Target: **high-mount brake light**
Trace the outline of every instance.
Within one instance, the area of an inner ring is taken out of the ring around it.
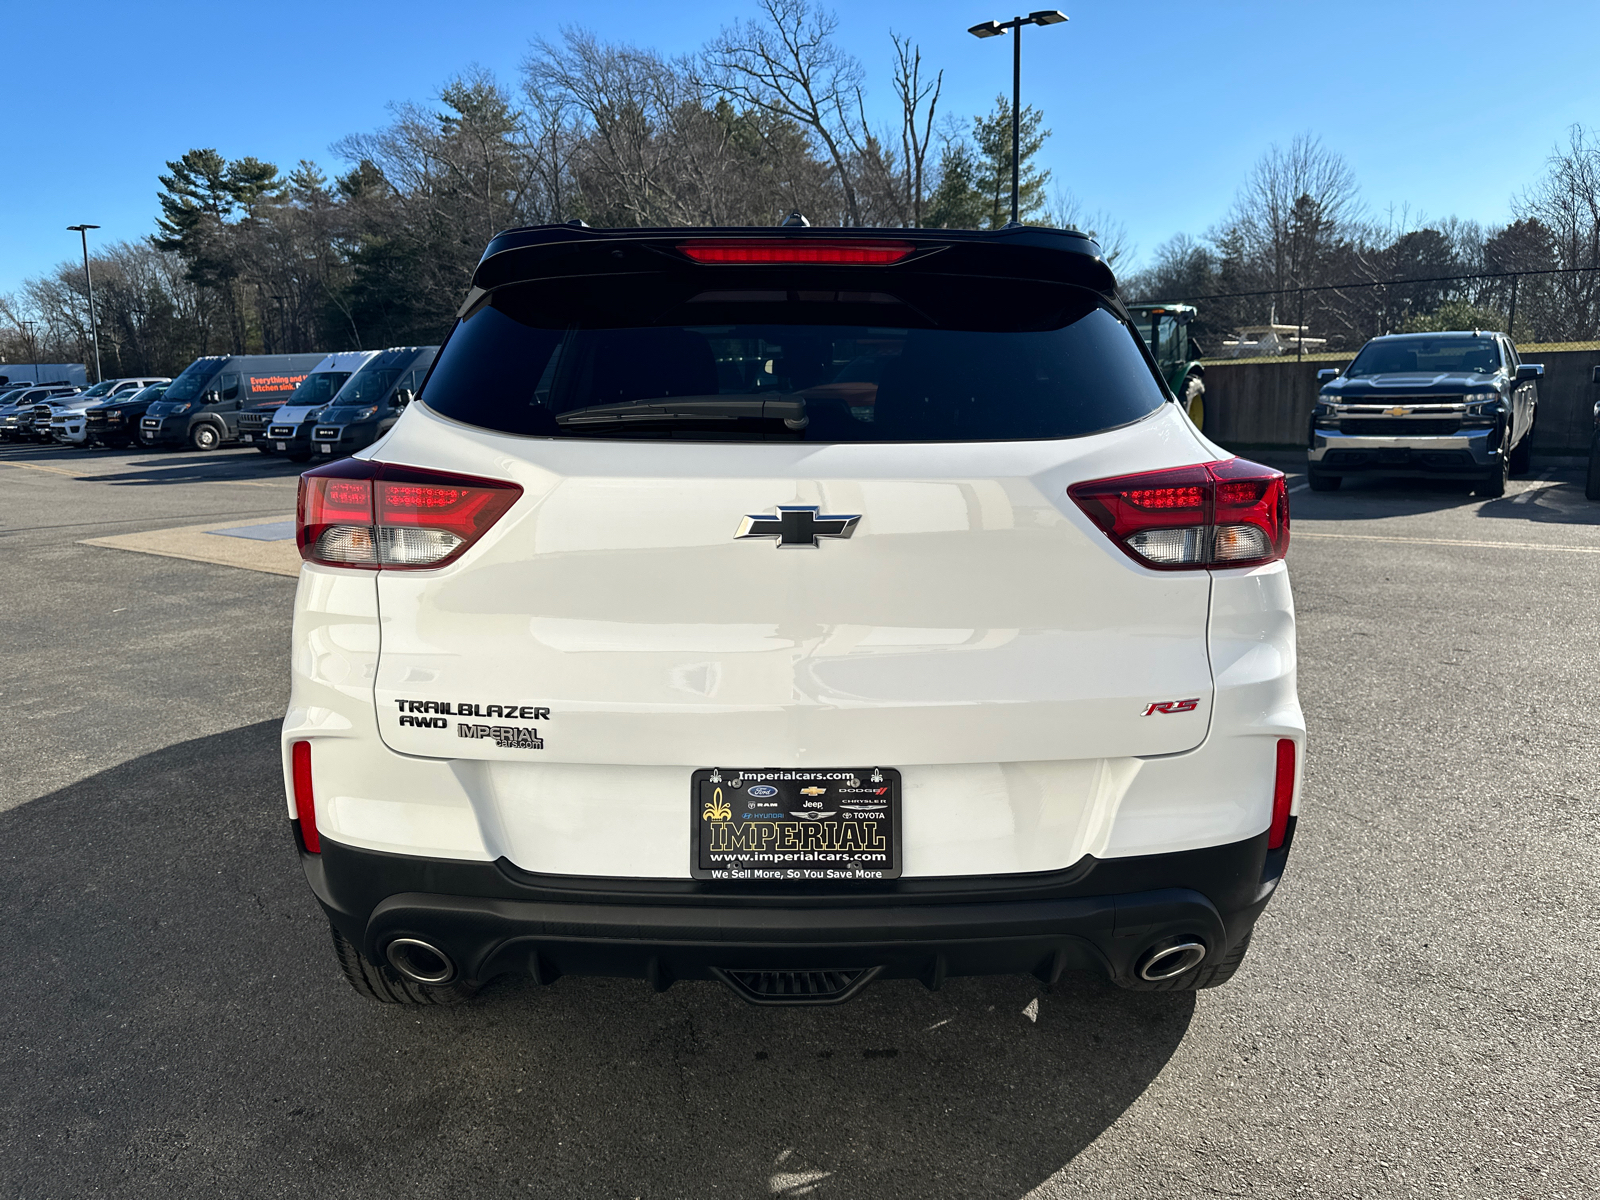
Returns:
[[[1237,458],[1192,466],[1084,482],[1068,487],[1070,497],[1122,550],[1141,565],[1160,570],[1190,570],[1256,566],[1283,558],[1289,544],[1289,512],[1284,475],[1271,468]]]
[[[913,253],[914,247],[909,241],[824,240],[787,238],[783,239],[734,239],[685,241],[678,248],[693,261],[704,264],[733,265],[844,265],[883,266],[899,262]]]
[[[347,459],[311,470],[301,476],[296,531],[302,557],[311,563],[365,569],[428,569],[443,566],[464,554],[519,498],[523,489],[517,484],[372,461]]]
[[[320,836],[317,822],[311,770],[311,745],[309,741],[302,740],[291,743],[291,774],[296,813],[302,842],[309,853],[320,853]]]

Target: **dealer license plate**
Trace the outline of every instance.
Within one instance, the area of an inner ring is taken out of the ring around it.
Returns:
[[[278,451],[282,451],[286,450],[286,443],[282,442],[274,442],[274,448]]]
[[[781,883],[895,879],[901,873],[900,776],[894,769],[869,767],[808,770],[788,769],[701,769],[692,774],[691,872],[695,878]]]
[[[318,447],[321,453],[331,453],[333,448],[330,444],[323,444]]]
[[[254,438],[252,434],[246,434],[241,434],[241,441],[247,444],[253,442]]]

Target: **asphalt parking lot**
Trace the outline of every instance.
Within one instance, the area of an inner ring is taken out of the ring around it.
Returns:
[[[1301,688],[1311,736],[1302,816],[1287,876],[1234,983],[1199,995],[1127,994],[1084,979],[1046,988],[1027,977],[877,985],[846,1007],[753,1010],[716,985],[598,980],[502,981],[466,1008],[410,1012],[364,1003],[342,981],[286,835],[274,733],[285,702],[292,578],[272,571],[271,527],[293,509],[295,466],[243,452],[161,454],[0,446],[0,606],[9,728],[0,791],[0,953],[9,977],[0,1006],[0,1196],[126,1196],[1042,1197],[1339,1196],[1590,1197],[1600,1192],[1600,1000],[1596,999],[1600,629],[1600,505],[1584,501],[1577,467],[1539,465],[1502,500],[1482,501],[1451,484],[1364,482],[1329,495],[1295,491],[1291,563],[1300,618]],[[206,537],[227,545],[219,563],[172,555]],[[151,535],[158,553],[84,541]]]

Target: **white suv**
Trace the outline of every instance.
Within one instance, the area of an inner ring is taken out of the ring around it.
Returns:
[[[877,978],[1097,971],[1126,988],[1197,988],[1230,978],[1281,875],[1293,832],[1305,727],[1296,692],[1286,493],[1281,473],[1228,455],[1197,432],[1160,381],[1091,239],[1057,231],[596,230],[562,226],[508,231],[490,243],[458,322],[418,397],[381,442],[302,477],[298,522],[302,556],[283,762],[300,855],[349,981],[367,997],[406,1004],[457,1001],[499,974],[722,980],[754,1003],[837,1003]]]

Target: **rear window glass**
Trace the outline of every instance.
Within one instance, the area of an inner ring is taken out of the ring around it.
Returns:
[[[1130,330],[1091,293],[1061,285],[959,279],[896,280],[891,291],[704,289],[673,280],[627,279],[540,282],[503,287],[456,327],[428,382],[424,402],[439,413],[474,425],[510,433],[548,437],[847,442],[1022,440],[1079,436],[1129,423],[1153,412],[1166,398]]]

